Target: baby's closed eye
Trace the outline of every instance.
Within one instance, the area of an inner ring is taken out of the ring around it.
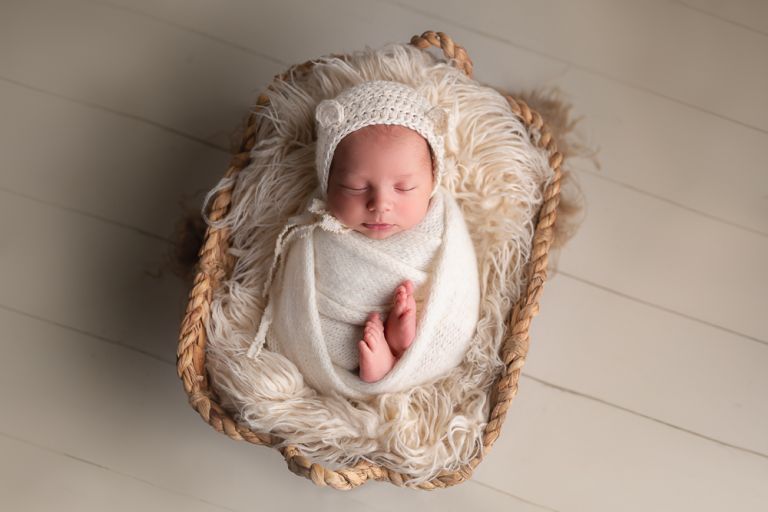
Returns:
[[[414,190],[419,187],[415,186],[410,187],[408,186],[396,186],[394,190],[405,192]],[[347,190],[361,192],[369,189],[367,187],[363,187],[361,188],[341,185],[342,188]]]

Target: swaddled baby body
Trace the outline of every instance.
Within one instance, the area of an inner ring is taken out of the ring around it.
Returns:
[[[399,125],[370,125],[346,135],[337,146],[330,169],[327,195],[329,212],[346,226],[372,239],[386,239],[394,234],[410,229],[423,219],[428,209],[434,180],[432,158],[428,142],[414,130]],[[413,282],[406,279],[394,292],[392,308],[385,323],[378,312],[371,312],[364,327],[362,339],[358,342],[359,354],[359,377],[366,382],[373,382],[382,378],[410,346],[416,334],[416,305]]]
[[[440,184],[444,169],[443,137],[448,115],[410,87],[397,82],[371,81],[349,88],[333,99],[323,101],[316,107],[317,133],[316,167],[319,185],[304,213],[290,219],[276,241],[275,256],[265,288],[266,306],[248,356],[255,358],[264,342],[296,364],[309,384],[322,393],[337,393],[354,398],[403,390],[438,377],[460,363],[473,336],[479,313],[479,284],[475,251],[462,215],[456,201]]]

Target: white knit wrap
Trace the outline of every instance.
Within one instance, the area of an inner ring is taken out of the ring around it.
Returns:
[[[444,172],[444,143],[443,136],[447,122],[447,113],[439,107],[431,105],[428,100],[414,88],[399,82],[375,80],[361,83],[342,92],[336,98],[323,100],[318,105],[315,112],[317,132],[316,168],[323,198],[326,194],[330,169],[336,147],[346,135],[370,125],[400,125],[414,130],[427,140],[432,150],[434,159],[432,197],[441,183]]]
[[[322,229],[314,231],[314,251],[316,295],[317,305],[322,331],[331,361],[335,365],[354,372],[359,364],[358,340],[362,339],[362,330],[370,312],[377,311],[385,322],[392,307],[394,291],[406,278],[414,283],[417,314],[422,312],[424,286],[427,282],[434,257],[441,244],[444,220],[444,208],[442,195],[438,194],[431,200],[427,213],[420,223],[410,229],[395,234],[383,240],[372,239],[354,231],[343,235]]]
[[[473,337],[478,319],[480,294],[476,255],[464,220],[456,201],[440,187],[432,199],[426,216],[416,227],[381,240],[376,240],[344,227],[323,209],[324,202],[315,198],[309,210],[316,215],[314,222],[286,229],[280,248],[291,239],[283,266],[276,272],[269,291],[270,301],[264,316],[272,322],[271,329],[264,332],[269,349],[283,354],[297,366],[308,384],[323,394],[362,399],[376,394],[396,392],[436,379],[460,363]],[[404,279],[411,279],[415,284],[417,304],[417,329],[414,341],[390,372],[377,382],[367,383],[358,378],[358,343],[368,313],[379,310],[384,318],[392,305],[393,292]],[[258,354],[262,340],[256,339],[249,354]]]

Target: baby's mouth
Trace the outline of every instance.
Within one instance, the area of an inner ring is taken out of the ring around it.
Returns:
[[[382,230],[389,229],[392,225],[393,224],[375,223],[363,223],[364,226],[369,229],[378,230]]]

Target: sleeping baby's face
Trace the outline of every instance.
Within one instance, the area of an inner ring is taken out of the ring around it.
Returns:
[[[431,155],[427,141],[416,132],[403,126],[372,125],[350,133],[336,147],[330,170],[327,196],[329,212],[346,226],[374,239],[383,239],[417,225],[424,217],[427,211],[433,184]]]

